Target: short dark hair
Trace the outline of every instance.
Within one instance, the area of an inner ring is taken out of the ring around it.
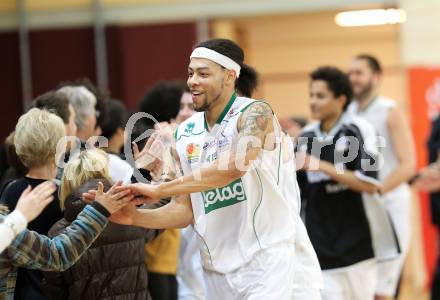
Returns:
[[[348,76],[342,71],[335,67],[327,66],[323,66],[325,67],[320,67],[313,71],[310,75],[312,81],[318,80],[322,80],[326,82],[328,87],[333,93],[336,98],[342,95],[346,95],[346,102],[343,109],[346,110],[352,99],[353,92]]]
[[[133,128],[129,141],[125,141],[131,144],[132,143],[136,141],[142,134],[146,133],[147,130],[154,130],[154,124],[149,124],[145,122],[136,122]],[[143,148],[148,140],[149,136],[136,142],[137,146],[141,149]],[[130,147],[127,148],[131,148],[131,145],[126,145]]]
[[[108,99],[107,102],[107,110],[108,116],[105,123],[101,126],[102,131],[102,135],[108,139],[111,139],[116,132],[118,128],[124,128],[127,122],[128,118],[128,112],[124,104],[120,100],[112,99]]]
[[[189,91],[185,82],[178,80],[171,81],[161,81],[157,83],[147,91],[139,103],[139,110],[151,115],[159,122],[169,122],[177,116],[180,109],[180,103],[183,93]],[[148,123],[155,123],[151,121],[145,121]]]
[[[378,59],[375,57],[369,54],[360,54],[356,56],[355,55],[355,59],[364,60],[366,60],[370,68],[373,72],[374,73],[382,74],[383,70],[382,71],[382,67]]]
[[[69,101],[67,97],[62,93],[55,91],[50,91],[37,97],[31,104],[31,108],[45,109],[55,114],[61,118],[65,124],[69,123],[70,114],[69,105]]]
[[[258,84],[258,74],[255,69],[245,64],[244,63],[244,52],[240,46],[234,42],[230,40],[226,39],[212,39],[200,43],[194,48],[204,47],[215,51],[228,57],[238,64],[239,64],[241,68],[239,77],[236,81],[235,86],[236,89],[239,94],[246,97],[250,97],[255,90]]]

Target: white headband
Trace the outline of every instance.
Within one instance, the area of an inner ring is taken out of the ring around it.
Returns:
[[[190,57],[190,59],[195,58],[205,58],[217,63],[218,64],[230,70],[234,70],[236,74],[237,78],[239,77],[241,68],[239,64],[234,61],[230,58],[222,54],[210,49],[203,47],[199,47],[194,49]]]

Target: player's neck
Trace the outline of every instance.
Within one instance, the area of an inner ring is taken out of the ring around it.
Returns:
[[[378,93],[377,93],[376,89],[372,89],[370,93],[369,93],[363,97],[359,97],[361,98],[357,99],[358,105],[358,110],[361,111],[365,110],[377,97]]]
[[[230,92],[225,93],[218,98],[205,113],[206,120],[208,124],[209,128],[212,128],[215,124],[222,113],[226,107],[231,98],[234,93],[234,91],[230,91]]]
[[[339,113],[341,114],[336,114],[327,118],[326,119],[321,121],[320,127],[322,132],[327,133],[329,133],[331,130],[336,124],[342,116],[343,112]]]

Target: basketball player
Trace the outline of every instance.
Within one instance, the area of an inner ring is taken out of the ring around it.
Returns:
[[[136,184],[128,186],[132,192],[150,201],[169,196],[177,196],[167,205],[155,210],[138,209],[128,213],[128,223],[149,228],[183,227],[193,222],[198,238],[209,299],[320,299],[321,275],[317,259],[299,214],[300,197],[295,175],[292,171],[293,159],[293,145],[282,133],[276,117],[267,102],[237,96],[236,91],[248,90],[250,67],[244,64],[244,54],[242,49],[231,40],[215,39],[203,42],[196,46],[191,55],[188,70],[188,83],[197,113],[181,124],[175,133],[176,149],[184,176],[175,180],[157,185]]]
[[[305,153],[304,174],[299,173],[301,191],[305,204],[305,223],[323,271],[324,285],[321,296],[325,300],[374,300],[377,276],[372,235],[364,202],[368,193],[375,193],[379,187],[375,165],[377,149],[369,147],[366,141],[367,132],[375,132],[369,123],[358,118],[352,118],[346,111],[352,96],[352,91],[348,77],[339,69],[332,67],[321,67],[311,72],[310,97],[310,106],[313,118],[319,120],[305,127],[297,143],[298,157]]]
[[[381,80],[382,68],[378,60],[370,55],[358,55],[350,63],[348,74],[353,88],[355,101],[348,107],[349,112],[364,118],[374,126],[380,136],[385,139],[385,147],[381,148],[384,161],[384,165],[379,171],[378,178],[381,183],[381,193],[383,197],[383,203],[392,219],[400,246],[401,254],[396,259],[383,261],[379,261],[378,267],[379,279],[376,294],[376,300],[388,299],[395,296],[398,284],[409,245],[411,232],[410,205],[411,193],[407,182],[415,173],[415,148],[408,122],[394,100],[379,95],[379,88]]]

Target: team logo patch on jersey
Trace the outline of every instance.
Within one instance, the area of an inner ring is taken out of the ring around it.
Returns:
[[[191,134],[195,126],[195,123],[193,122],[189,122],[191,123],[188,123],[184,131],[186,133]]]
[[[236,204],[243,201],[247,200],[247,199],[243,184],[241,179],[237,179],[237,180],[222,188],[213,189],[202,193],[203,197],[205,210],[205,214],[218,209]]]
[[[193,163],[198,162],[200,154],[200,149],[199,145],[194,143],[187,144],[186,151],[188,163]]]

